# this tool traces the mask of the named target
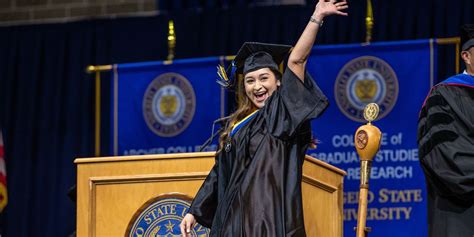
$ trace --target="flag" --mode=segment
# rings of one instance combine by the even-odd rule
[[[316,150],[310,150],[309,154],[344,170],[348,173],[344,178],[344,195],[343,199],[344,233],[346,237],[353,236],[353,227],[357,225],[358,192],[360,185],[360,165],[357,153],[354,147],[354,134],[357,128],[366,122],[363,115],[363,111],[366,104],[374,102],[380,106],[379,118],[372,123],[379,127],[382,132],[381,147],[372,164],[367,216],[367,226],[373,227],[370,235],[387,237],[410,236],[427,236],[427,225],[419,225],[427,220],[426,203],[426,188],[424,176],[419,164],[416,134],[419,110],[435,78],[436,47],[431,40],[418,40],[414,41],[379,42],[368,45],[353,44],[349,45],[328,45],[315,47],[308,60],[307,69],[327,96],[331,105],[322,116],[313,122],[313,132],[320,142]]]
[[[208,58],[184,59],[174,61],[170,64],[162,61],[154,62],[119,64],[114,70],[112,81],[112,89],[113,93],[111,109],[111,130],[112,150],[114,155],[136,155],[170,153],[193,152],[199,151],[201,146],[211,134],[213,121],[224,115],[224,90],[215,82],[217,78],[216,67],[220,62],[218,56]],[[204,151],[216,150],[217,144],[213,143]]]
[[[3,138],[1,130],[0,131],[0,213],[3,211],[7,204],[8,199],[7,192],[6,173],[6,169],[4,155],[4,147]]]

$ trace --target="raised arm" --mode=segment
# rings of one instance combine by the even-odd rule
[[[289,57],[288,63],[288,67],[297,75],[300,80],[304,81],[305,69],[306,63],[316,38],[318,31],[321,26],[323,21],[326,16],[334,15],[338,15],[347,16],[348,14],[342,11],[348,8],[347,2],[345,0],[341,1],[331,0],[319,0],[311,17],[310,20],[291,53]]]

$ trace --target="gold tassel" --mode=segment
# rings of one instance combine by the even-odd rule
[[[366,19],[366,43],[369,45],[372,39],[372,31],[374,23],[373,10],[371,0],[367,0],[367,15],[365,21]]]
[[[217,68],[217,73],[220,78],[226,82],[230,81],[229,80],[229,79],[226,72],[224,67],[222,65],[218,65]]]

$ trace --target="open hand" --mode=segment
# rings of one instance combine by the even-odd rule
[[[348,8],[348,3],[344,0],[340,1],[334,0],[320,0],[317,4],[313,15],[317,20],[321,21],[324,17],[332,15],[339,15],[346,16],[349,14],[343,11]]]

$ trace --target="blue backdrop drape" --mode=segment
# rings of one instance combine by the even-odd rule
[[[94,76],[87,75],[84,70],[88,64],[107,64],[139,61],[162,60],[167,56],[167,32],[168,20],[174,19],[177,39],[176,58],[186,58],[234,54],[244,41],[255,41],[294,44],[302,31],[313,9],[314,5],[256,8],[231,8],[224,10],[214,8],[173,12],[154,17],[107,20],[92,20],[72,23],[22,26],[0,27],[0,126],[4,131],[9,199],[9,203],[1,218],[2,231],[6,237],[47,236],[66,236],[75,229],[75,205],[67,196],[67,191],[75,182],[75,167],[72,161],[77,157],[94,156]],[[412,39],[456,36],[461,23],[474,22],[474,15],[470,12],[474,7],[473,0],[434,1],[426,0],[415,1],[401,0],[373,0],[376,24],[374,30],[374,41]],[[363,42],[365,35],[365,0],[355,0],[350,2],[349,18],[328,18],[318,37],[318,43],[331,44]],[[454,73],[454,52],[440,50],[439,79]],[[103,108],[106,115],[108,101],[103,99]],[[102,134],[108,134],[107,126],[103,125]],[[104,139],[101,145],[108,148],[108,141]],[[108,91],[104,89],[102,98],[107,98]],[[104,115],[102,123],[107,124],[108,118]],[[102,88],[107,88],[108,82],[104,80]]]

